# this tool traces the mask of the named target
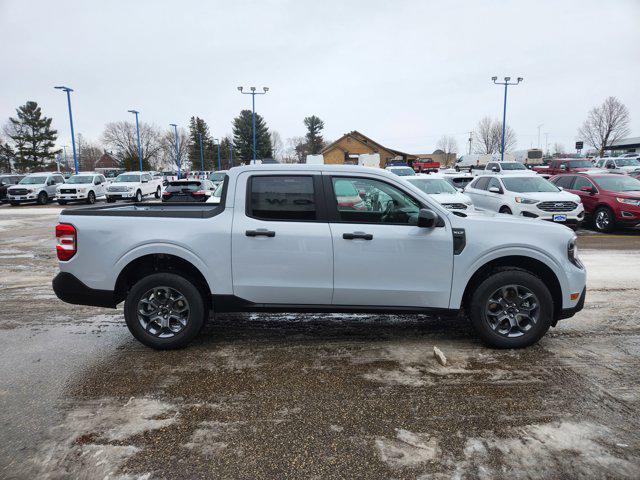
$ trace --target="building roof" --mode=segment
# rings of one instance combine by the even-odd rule
[[[118,160],[117,160],[107,152],[104,152],[103,154],[94,165],[94,168],[111,169],[109,168],[115,169],[120,168],[120,164]]]
[[[375,150],[385,150],[402,156],[405,155],[409,155],[409,154],[390,148],[384,146],[363,134],[355,130],[345,134],[341,137],[324,148],[321,153],[325,154],[324,153],[337,146],[340,141],[347,137],[351,138],[363,144],[371,147]]]
[[[629,137],[621,139],[615,141],[606,146],[605,149],[615,149],[632,148],[636,148],[640,147],[640,137]]]

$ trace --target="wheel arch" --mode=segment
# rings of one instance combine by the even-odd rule
[[[475,270],[467,282],[462,297],[462,306],[466,309],[476,287],[494,271],[510,267],[526,271],[540,278],[548,288],[553,300],[553,318],[557,319],[563,307],[562,296],[562,289],[561,284],[555,272],[546,264],[542,261],[529,256],[519,255],[507,255],[490,260]]]
[[[211,307],[211,291],[208,283],[201,270],[188,260],[176,255],[165,253],[152,253],[150,254],[142,255],[128,262],[120,272],[116,280],[114,291],[114,295],[118,303],[124,300],[128,292],[137,281],[153,273],[166,272],[177,274],[191,280],[201,292],[205,303],[209,307]]]

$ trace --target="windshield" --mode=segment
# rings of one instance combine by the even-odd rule
[[[559,192],[558,188],[547,180],[540,177],[533,177],[501,178],[506,189],[513,192],[523,193],[532,192]]]
[[[630,191],[640,191],[640,180],[624,175],[613,175],[610,177],[596,177],[595,180],[602,189],[619,192]]]
[[[427,194],[444,194],[442,193],[450,194],[457,193],[457,190],[449,183],[443,179],[423,179],[418,179],[413,180],[408,180],[414,185]]]
[[[166,190],[168,192],[193,191],[197,191],[202,189],[201,182],[197,181],[192,181],[190,182],[170,182]]]
[[[80,176],[73,176],[66,181],[66,183],[73,184],[85,184],[92,183],[93,181],[93,176],[84,176],[78,175]]]
[[[47,180],[48,176],[29,176],[24,178],[18,183],[21,184],[25,185],[40,184],[45,184]]]
[[[118,183],[136,183],[140,182],[140,175],[130,174],[122,174],[117,177],[116,176],[115,182]]]
[[[220,172],[214,172],[216,173],[212,173],[209,177],[210,180],[214,182],[219,182],[223,181],[225,176],[226,176],[226,173]]]
[[[567,166],[568,165],[572,168],[591,168],[594,166],[593,165],[590,161],[586,160],[579,160],[577,161],[567,162]]]
[[[618,166],[640,166],[640,161],[636,159],[632,159],[628,158],[623,159],[621,158],[622,159],[617,159],[617,162]]]
[[[390,168],[389,170],[393,173],[399,176],[414,176],[415,174],[414,170],[412,168],[408,167],[399,167],[395,168]]]
[[[531,159],[539,159],[543,157],[543,153],[542,150],[533,150],[528,152],[528,158]]]
[[[508,163],[504,162],[506,163],[501,163],[502,169],[503,170],[526,170],[526,168],[523,164],[515,162],[511,163]]]

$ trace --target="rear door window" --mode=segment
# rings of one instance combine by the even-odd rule
[[[473,188],[481,190],[487,190],[487,186],[489,181],[489,177],[481,177],[473,184]]]
[[[574,180],[575,176],[567,175],[568,176],[563,176],[559,177],[553,182],[557,187],[561,187],[565,189],[571,189],[571,186]]]
[[[575,181],[572,188],[574,190],[581,190],[581,188],[586,187],[593,188],[594,186],[587,178],[583,177],[576,177]]]
[[[249,192],[247,206],[247,216],[259,219],[277,221],[312,221],[317,220],[316,195],[312,176],[264,176],[256,175],[249,178]]]
[[[502,191],[502,188],[498,179],[494,177],[490,179],[487,189],[494,187],[499,189],[499,191]]]

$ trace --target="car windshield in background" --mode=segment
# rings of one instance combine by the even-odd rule
[[[213,181],[214,182],[219,182],[223,181],[226,175],[225,173],[213,173],[209,176],[209,180]]]
[[[223,184],[220,184],[216,189],[213,194],[213,197],[220,198],[222,195],[223,188]]]
[[[196,191],[201,190],[202,188],[201,182],[170,182],[166,189],[167,192]]]
[[[391,172],[399,176],[414,176],[415,174],[414,170],[412,168],[408,167],[403,167],[399,168],[394,168],[390,169]]]
[[[501,164],[502,168],[502,170],[526,170],[526,168],[523,164],[519,163],[506,163],[506,162]]]
[[[640,180],[624,175],[613,175],[610,177],[596,177],[595,180],[602,189],[619,192],[630,191],[640,191]]]
[[[448,181],[458,188],[463,188],[473,180],[473,178],[467,177],[457,177],[453,178],[449,178]]]
[[[507,178],[501,178],[504,184],[506,189],[513,192],[523,193],[534,192],[559,192],[558,188],[550,182],[540,177],[531,176],[533,177]]]
[[[71,184],[83,184],[92,183],[93,181],[93,176],[73,176],[66,181],[66,183]]]
[[[577,161],[567,162],[568,165],[572,168],[591,168],[594,166],[593,165],[590,161],[586,160],[581,160]]]
[[[25,177],[18,183],[23,185],[40,184],[45,184],[47,180],[48,176],[35,176],[31,177]]]
[[[140,182],[140,176],[138,175],[124,174],[120,174],[115,180],[116,183],[136,183]]]
[[[407,180],[414,185],[427,194],[453,194],[458,192],[450,183],[443,179],[424,179],[421,178],[413,180]]]
[[[640,168],[640,163],[637,159],[623,158],[625,159],[619,158],[617,161],[618,166],[639,166]]]

